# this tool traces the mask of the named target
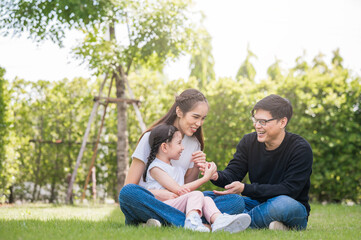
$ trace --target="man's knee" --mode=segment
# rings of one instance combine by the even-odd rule
[[[296,200],[288,196],[284,195],[280,195],[267,201],[269,205],[268,211],[271,216],[285,215],[303,215],[304,210],[302,204]]]
[[[216,194],[215,195],[213,191],[203,191],[203,193],[205,197],[209,197],[213,199],[218,196]]]

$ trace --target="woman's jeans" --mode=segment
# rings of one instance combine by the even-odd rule
[[[121,189],[119,196],[119,201],[120,207],[125,216],[125,224],[138,224],[146,221],[151,218],[159,220],[164,225],[184,226],[185,218],[185,214],[178,210],[156,199],[152,193],[136,184],[127,184]],[[235,214],[242,213],[245,208],[244,201],[241,196],[234,194],[220,196],[216,196],[212,191],[204,192],[204,196],[208,196],[212,198],[218,208],[222,213]]]

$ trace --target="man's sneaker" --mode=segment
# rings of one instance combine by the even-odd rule
[[[193,213],[188,217],[187,217],[185,221],[184,228],[189,229],[194,231],[205,232],[210,232],[210,230],[206,227],[204,226],[200,217],[198,213]]]
[[[224,214],[221,215],[217,217],[217,218],[212,225],[212,232],[222,231],[226,231],[232,233],[234,233],[239,232],[244,230],[249,226],[251,222],[251,218],[248,214],[244,214],[230,215],[224,213]]]
[[[288,227],[281,222],[277,221],[274,221],[270,223],[269,228],[269,229],[274,230],[289,230],[289,227]]]
[[[148,219],[147,222],[142,225],[144,227],[160,227],[163,225],[156,219]]]

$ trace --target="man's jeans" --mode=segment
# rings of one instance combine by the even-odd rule
[[[120,207],[126,218],[126,224],[138,224],[146,221],[151,218],[159,220],[162,224],[166,225],[169,224],[177,226],[184,226],[185,217],[184,213],[156,199],[152,193],[142,187],[135,184],[128,184],[121,189],[119,196],[119,201]],[[242,213],[245,207],[244,202],[241,196],[234,194],[229,194],[231,195],[217,196],[214,200],[215,204],[222,213],[235,214]]]
[[[285,224],[286,226],[300,230],[306,229],[307,225],[308,218],[306,208],[299,202],[290,197],[283,195],[266,200],[268,201],[261,203],[248,197],[241,197],[245,202],[241,204],[246,207],[242,211],[237,213],[248,213],[251,217],[251,223],[250,228],[268,228],[270,223],[273,221],[279,221]],[[210,197],[216,201],[219,196],[215,195],[212,191],[208,191],[203,194]]]
[[[299,202],[288,196],[281,195],[267,200],[265,203],[261,203],[248,197],[243,197],[246,206],[244,212],[250,215],[252,220],[250,228],[268,228],[269,224],[273,221],[279,221],[285,224],[286,226],[300,230],[306,229],[307,223],[308,218],[306,208]]]

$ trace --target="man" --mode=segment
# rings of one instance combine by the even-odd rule
[[[244,212],[250,214],[252,221],[250,227],[254,228],[287,229],[292,228],[301,230],[306,228],[310,209],[308,193],[309,192],[313,158],[312,150],[308,142],[300,136],[287,132],[286,127],[292,116],[292,105],[288,100],[277,95],[270,95],[256,103],[252,111],[252,119],[256,132],[246,134],[238,144],[234,157],[223,171],[216,172],[212,177],[212,183],[227,190],[213,192],[218,195],[233,194],[242,194],[245,206]],[[241,183],[248,171],[251,184]]]

